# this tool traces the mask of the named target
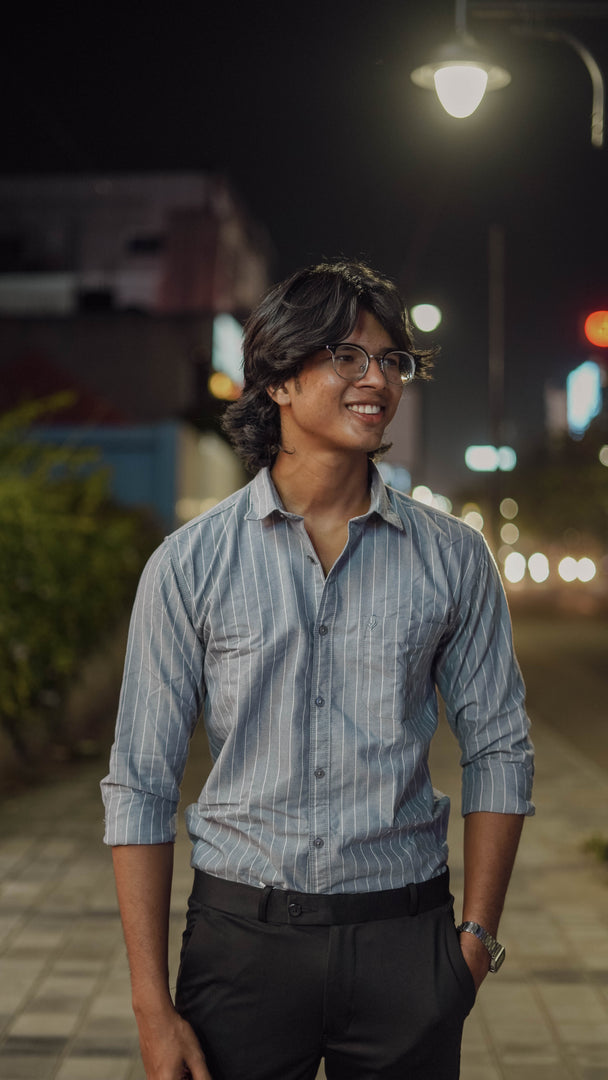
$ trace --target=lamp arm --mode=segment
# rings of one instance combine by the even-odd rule
[[[591,142],[594,147],[602,148],[604,144],[604,82],[601,70],[594,57],[584,44],[571,34],[560,30],[545,30],[523,26],[510,28],[515,32],[524,36],[535,37],[553,41],[561,41],[571,46],[576,52],[584,63],[591,78],[593,92],[591,122]]]

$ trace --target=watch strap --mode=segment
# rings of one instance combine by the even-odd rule
[[[505,947],[498,942],[489,932],[478,923],[469,921],[465,921],[455,928],[458,933],[464,932],[469,933],[477,937],[482,943],[487,950],[490,956],[490,972],[495,973],[498,971],[504,961],[506,954]]]

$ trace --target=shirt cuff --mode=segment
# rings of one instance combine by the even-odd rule
[[[177,830],[177,803],[157,795],[112,784],[104,783],[102,789],[105,807],[105,822],[104,843],[113,846],[139,844],[153,844],[174,842]]]
[[[531,799],[533,775],[533,761],[515,762],[502,762],[498,756],[493,760],[488,758],[467,764],[463,769],[462,792],[462,816],[472,812],[491,812],[532,816],[536,811]]]

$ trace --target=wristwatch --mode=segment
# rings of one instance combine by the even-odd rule
[[[476,922],[465,921],[455,928],[458,933],[465,932],[473,934],[480,940],[487,950],[490,956],[490,972],[495,973],[498,971],[504,961],[506,954],[506,949],[487,931]]]

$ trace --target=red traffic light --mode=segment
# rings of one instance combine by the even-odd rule
[[[608,311],[604,310],[592,312],[585,320],[584,329],[587,338],[593,345],[601,347],[608,347]]]

